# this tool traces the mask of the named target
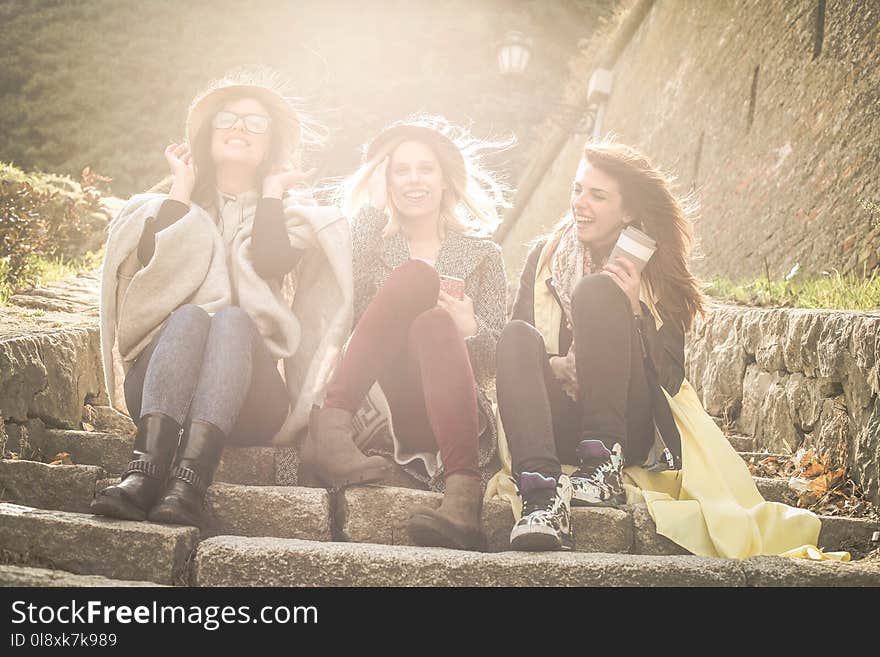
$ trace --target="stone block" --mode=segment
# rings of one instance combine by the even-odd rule
[[[200,542],[194,562],[194,583],[198,586],[363,586],[371,587],[436,586],[478,586],[482,587],[541,586],[742,586],[747,582],[738,561],[687,556],[648,556],[627,554],[507,552],[489,554],[434,548],[346,543],[322,543],[296,540],[221,536]]]
[[[79,465],[50,465],[34,461],[2,460],[0,464],[0,500],[38,508],[87,513],[96,489],[96,482],[102,471],[99,466]]]
[[[198,530],[194,528],[119,520],[68,512],[44,510],[0,502],[0,549],[18,558],[22,564],[65,570],[76,574],[99,575],[115,579],[132,580],[147,580],[163,584],[183,583],[185,564],[198,539]]]
[[[298,487],[232,485],[219,483],[211,486],[206,496],[207,533],[250,536],[268,536],[284,538],[297,538],[318,541],[331,541],[331,507],[329,493],[323,489]]]

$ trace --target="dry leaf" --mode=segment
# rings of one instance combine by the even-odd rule
[[[71,458],[69,453],[65,452],[61,452],[56,454],[53,461],[50,462],[49,465],[73,465],[73,462]]]
[[[828,488],[831,489],[835,488],[838,484],[842,482],[846,472],[847,468],[845,466],[840,468],[825,475],[829,478],[828,483]]]

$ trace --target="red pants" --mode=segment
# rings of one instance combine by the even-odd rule
[[[370,303],[356,326],[347,350],[329,385],[324,405],[356,412],[374,382],[378,381],[389,403],[397,439],[411,451],[439,451],[447,476],[454,473],[478,476],[478,414],[475,382],[466,346],[449,314],[437,306],[439,278],[435,268],[420,260],[409,260],[395,270]]]

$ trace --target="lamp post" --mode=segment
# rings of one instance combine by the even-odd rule
[[[520,106],[521,115],[526,115],[531,111],[541,108],[558,122],[564,124],[576,133],[592,133],[594,140],[601,135],[601,126],[611,89],[613,76],[610,70],[598,68],[593,71],[589,82],[586,104],[573,104],[541,101],[532,94],[508,90],[509,100]],[[500,43],[497,58],[499,71],[503,77],[509,80],[523,78],[530,62],[534,44],[533,39],[519,31],[508,31]]]

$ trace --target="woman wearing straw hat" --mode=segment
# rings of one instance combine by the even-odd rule
[[[97,493],[92,512],[122,518],[203,526],[203,503],[225,443],[290,443],[307,422],[308,412],[350,328],[352,291],[349,228],[339,211],[296,200],[289,191],[309,177],[292,165],[304,136],[302,116],[280,92],[274,76],[237,74],[216,81],[192,102],[186,124],[187,140],[164,150],[172,177],[149,193],[133,196],[110,226],[103,271],[101,302],[101,342],[107,389],[115,406],[127,409],[138,426],[133,456],[120,482]],[[276,366],[279,359],[284,361],[284,379]]]
[[[498,223],[497,208],[503,202],[501,186],[477,164],[479,152],[495,145],[476,140],[439,117],[419,116],[390,126],[369,144],[364,163],[345,186],[346,209],[355,216],[352,227],[356,326],[344,356],[329,385],[323,407],[314,411],[302,459],[321,480],[336,486],[354,482],[339,471],[329,446],[352,442],[354,416],[357,411],[358,443],[370,447],[370,434],[376,435],[377,417],[389,417],[393,444],[384,452],[430,488],[445,491],[440,509],[414,509],[409,519],[408,530],[416,544],[476,550],[484,545],[480,525],[482,480],[495,471],[496,425],[487,393],[494,380],[496,341],[505,319],[506,280],[499,246],[487,237]],[[387,473],[377,467],[364,477],[378,481]]]

